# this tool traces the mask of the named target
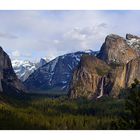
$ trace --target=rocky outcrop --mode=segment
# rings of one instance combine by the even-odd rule
[[[130,34],[126,34],[126,41],[129,46],[130,47],[134,49],[140,57],[140,37]]]
[[[140,81],[140,57],[137,58],[130,61],[125,65],[117,67],[116,68],[115,70],[112,70],[112,77],[114,77],[113,79],[113,83],[112,90],[110,92],[111,95],[115,96],[115,97],[119,95],[121,89],[124,89],[131,86],[131,85],[134,81],[136,79]]]
[[[70,90],[70,94],[71,98],[85,97],[90,98],[99,98],[103,96],[103,95],[107,95],[112,96],[117,98],[120,93],[121,89],[123,89],[131,86],[131,85],[134,81],[136,79],[140,80],[140,58],[137,58],[132,60],[126,64],[121,66],[118,66],[114,69],[113,69],[102,61],[96,58],[97,57],[86,56],[81,59],[81,61],[80,65],[74,73]]]
[[[129,46],[124,38],[121,37],[117,35],[111,34],[106,37],[105,41],[102,46],[98,55],[96,56],[106,62],[108,64],[113,64],[111,63],[120,64],[125,64],[129,62],[130,60],[134,59],[138,56],[135,50],[130,47]],[[129,39],[129,36],[128,37]]]
[[[116,97],[120,94],[121,90],[131,86],[135,79],[138,79],[140,82],[140,58],[136,52],[136,50],[131,47],[127,44],[126,40],[116,35],[108,35],[98,55],[97,56],[98,58],[91,56],[86,56],[82,57],[79,67],[75,70],[71,84],[71,86],[69,92],[71,98],[85,97],[88,98],[100,98],[105,95]],[[131,36],[130,34],[125,37],[128,39],[135,38],[139,39],[139,38],[135,36]]]
[[[94,56],[86,55],[81,58],[81,61],[79,66],[75,71],[73,76],[72,83],[70,89],[70,94],[71,98],[84,97],[93,98],[99,96],[101,96],[106,93],[104,93],[105,82],[106,74],[110,71],[110,67],[103,61],[99,59]]]
[[[140,39],[140,37],[139,37],[135,35],[130,34],[126,34],[126,38],[127,40],[136,39]]]
[[[24,91],[25,89],[23,85],[19,79],[17,77],[12,67],[10,58],[9,57],[3,50],[0,46],[0,92],[10,92],[10,89],[14,89],[13,90],[15,89],[15,93],[17,91]]]

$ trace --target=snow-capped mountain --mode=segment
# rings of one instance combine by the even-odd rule
[[[31,74],[38,68],[46,64],[47,62],[45,59],[41,58],[39,62],[33,62],[25,60],[24,61],[22,60],[12,60],[12,65],[15,72],[18,77],[21,81],[25,81],[29,76]]]
[[[73,72],[75,68],[76,68],[80,61],[81,56],[84,54],[96,55],[98,53],[91,50],[86,50],[88,51],[81,51],[73,53],[66,54],[58,57],[44,65],[38,69],[28,77],[28,78],[24,83],[28,90],[33,91],[39,92],[44,91],[52,92],[59,91],[63,91],[67,90],[70,84]]]
[[[140,55],[140,37],[130,34],[126,34],[126,41],[128,45],[132,48],[137,51],[138,55]]]

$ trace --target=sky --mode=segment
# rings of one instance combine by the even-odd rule
[[[129,33],[140,36],[140,11],[102,11],[104,10],[98,11],[94,10],[90,11],[91,10],[83,11],[85,10],[68,11],[62,10],[58,11],[52,10],[53,11],[46,10],[44,11],[40,10],[34,11],[30,10],[20,11],[16,10],[12,11],[4,11],[0,10],[0,45],[9,55],[11,59],[28,60],[33,61],[38,60],[41,58],[45,58],[52,59],[60,55],[77,51],[82,51],[90,49],[94,51],[100,50],[100,48],[104,42],[105,38],[108,34],[117,34],[121,36],[125,37],[126,33]]]

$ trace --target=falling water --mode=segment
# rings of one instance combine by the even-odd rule
[[[101,98],[103,95],[103,87],[104,77],[103,77],[101,82],[100,95],[96,98]]]

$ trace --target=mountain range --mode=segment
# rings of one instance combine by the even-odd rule
[[[46,64],[49,60],[46,58],[41,58],[40,61],[34,62],[33,62],[26,60],[22,61],[24,60],[19,60],[15,59],[17,60],[12,60],[12,65],[15,72],[18,77],[21,81],[25,81],[29,76],[31,74],[37,69],[42,66]]]
[[[89,98],[100,98],[103,96],[109,96],[118,97],[123,89],[129,87],[133,83],[134,79],[140,80],[140,38],[137,36],[129,34],[126,34],[126,38],[113,34],[111,34],[106,37],[104,42],[101,47],[100,51],[94,51],[90,50],[86,51],[80,51],[59,56],[51,61],[47,61],[43,59],[38,63],[34,63],[29,61],[25,61],[13,60],[12,63],[8,55],[0,47],[0,92],[7,92],[11,91],[19,93],[20,92],[49,93],[63,93],[67,94],[72,98],[84,97]]]
[[[81,51],[73,53],[66,54],[58,57],[51,61],[39,68],[33,73],[29,76],[29,77],[24,83],[27,88],[30,92],[46,92],[46,91],[50,93],[51,92],[55,93],[68,91],[72,76],[73,72],[79,63],[80,61],[81,56],[85,54],[93,55],[97,55],[98,52],[95,52],[91,50],[86,50],[88,51]]]

